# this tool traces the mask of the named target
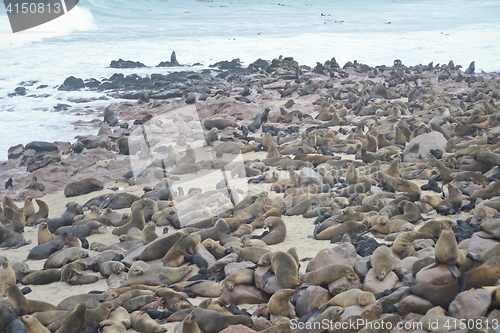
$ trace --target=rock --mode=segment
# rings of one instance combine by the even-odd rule
[[[432,247],[427,247],[423,249],[416,252],[415,253],[413,256],[417,257],[418,259],[422,259],[428,257],[435,258],[435,249]]]
[[[402,260],[401,259],[402,265],[402,266],[406,271],[410,271],[414,269],[413,268],[414,263],[418,261],[419,259],[413,256],[408,256],[410,257],[407,257]]]
[[[375,302],[371,304],[364,307],[358,305],[346,307],[343,312],[339,319],[331,324],[333,327],[328,327],[328,332],[338,332],[340,333],[357,332],[363,328],[367,322],[375,320],[379,317],[382,312],[382,304],[379,302]],[[339,322],[338,326],[334,325]],[[346,325],[341,323],[345,323],[349,323]]]
[[[269,301],[270,295],[254,286],[248,285],[235,285],[232,291],[226,290],[219,296],[219,300],[228,305],[231,304],[237,305],[244,304],[257,304],[266,303]]]
[[[484,232],[473,233],[468,246],[468,256],[475,260],[479,259],[482,253],[487,251],[499,244],[499,242],[495,239],[491,239],[479,237],[477,234],[482,234],[489,235]]]
[[[306,167],[300,170],[299,176],[298,187],[306,186],[311,185],[322,185],[323,183],[323,176],[317,172],[310,168]]]
[[[451,316],[459,319],[463,319],[467,320],[476,318],[485,315],[490,305],[491,301],[491,294],[484,289],[470,289],[472,290],[465,291],[457,295],[450,305],[448,310]]]
[[[420,134],[409,142],[403,152],[403,162],[409,163],[417,159],[430,159],[433,155],[429,153],[431,149],[439,149],[444,152],[446,152],[446,145],[447,141],[445,137],[440,132],[432,131],[429,133]]]
[[[283,289],[279,284],[275,275],[274,273],[270,278],[269,278],[265,284],[266,285],[262,285],[262,278],[265,273],[270,269],[270,266],[258,266],[260,267],[256,268],[254,274],[255,286],[260,289],[270,294],[273,294],[278,291],[282,289]]]
[[[56,163],[61,161],[61,157],[59,156],[55,156],[49,155],[47,156],[38,156],[31,158],[31,161],[27,161],[27,171],[32,172],[39,169],[44,167],[52,163]]]
[[[417,272],[418,272],[422,269],[430,265],[435,263],[435,258],[427,257],[425,257],[425,258],[417,260],[413,265],[412,269],[410,270]]]
[[[61,86],[59,86],[58,90],[71,91],[72,91],[84,88],[85,86],[84,80],[80,78],[76,78],[73,76],[69,76],[71,77],[66,78],[64,82]]]
[[[238,258],[238,256],[236,253],[232,253],[218,260],[213,264],[209,265],[208,269],[213,272],[218,274],[222,274],[224,273],[224,269],[227,264],[234,262],[236,262]]]
[[[310,261],[306,269],[306,272],[311,272],[321,268],[327,265],[336,263],[341,264],[347,264],[353,267],[357,260],[357,254],[355,249],[353,245],[349,243],[345,242],[333,248],[327,248],[320,250],[313,260]]]
[[[369,291],[374,294],[376,293],[383,292],[384,290],[393,288],[399,280],[397,275],[392,271],[385,276],[384,280],[380,281],[376,276],[373,267],[368,273],[364,280],[363,285],[361,289],[365,291]]]
[[[206,260],[209,266],[215,264],[217,260],[216,259],[203,245],[204,244],[199,244],[199,245],[195,251],[195,254],[197,254],[201,256],[202,258]]]
[[[60,153],[64,155],[68,155],[71,151],[71,146],[70,142],[65,142],[55,141],[54,144],[56,144]]]
[[[431,247],[436,244],[435,243],[432,239],[418,239],[414,241],[413,242],[413,247],[414,247],[416,251],[418,251],[427,247]]]
[[[272,326],[272,324],[270,321],[263,317],[259,317],[254,320],[254,328],[259,332],[264,330]]]
[[[258,332],[244,325],[240,324],[236,325],[233,325],[229,326],[225,329],[219,332],[222,333],[256,333]]]
[[[413,295],[409,295],[399,302],[397,307],[399,315],[405,316],[409,313],[415,313],[425,315],[428,310],[435,306],[429,301],[423,298]]]
[[[415,277],[417,284],[426,283],[437,285],[442,285],[447,284],[452,282],[456,279],[451,273],[446,264],[439,264],[439,265],[430,269],[425,269],[430,266],[425,267],[418,272]]]
[[[21,156],[23,152],[24,148],[25,147],[21,144],[18,144],[18,145],[10,147],[8,150],[8,159],[15,159]]]
[[[334,296],[344,291],[355,288],[359,288],[361,286],[361,282],[359,278],[355,280],[350,280],[345,277],[342,277],[328,284],[328,289],[333,296]]]
[[[231,275],[233,273],[240,268],[244,268],[249,267],[247,268],[253,267],[256,265],[252,262],[248,261],[243,261],[241,262],[236,262],[227,264],[224,268],[224,274],[227,276]]]
[[[124,60],[120,58],[119,60],[112,60],[109,67],[114,68],[139,68],[146,67],[144,64],[138,61]]]
[[[354,269],[357,276],[363,281],[367,274],[371,266],[370,263],[370,257],[369,256],[365,257],[364,257],[356,262],[354,266]]]
[[[399,288],[394,292],[386,296],[382,297],[379,301],[382,303],[390,303],[395,304],[399,302],[406,291],[406,290],[410,288],[406,286],[403,286]]]
[[[234,70],[241,67],[240,59],[238,58],[237,58],[230,61],[223,61],[217,62],[214,64],[207,66],[211,68],[217,67],[222,70],[228,70],[226,69]]]
[[[320,307],[331,299],[331,296],[328,290],[322,287],[318,286],[310,286],[303,290],[299,290],[299,297],[296,303],[295,309],[296,313],[299,318],[303,316],[316,307],[318,308]]]

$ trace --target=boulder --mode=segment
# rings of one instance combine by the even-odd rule
[[[440,132],[432,131],[429,133],[420,134],[409,142],[403,152],[403,162],[409,163],[417,159],[430,159],[433,155],[429,153],[431,149],[439,149],[443,152],[446,152],[446,147],[447,139]]]

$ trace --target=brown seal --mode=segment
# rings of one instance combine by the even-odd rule
[[[97,308],[91,309],[87,309],[85,322],[84,327],[85,328],[89,328],[94,321],[96,321],[99,323],[104,320],[108,319],[109,316],[112,311],[118,306],[111,302],[102,302]]]
[[[471,198],[474,198],[489,199],[500,194],[500,181],[496,181],[491,183],[486,187],[482,189],[474,191],[472,195],[471,194]]]
[[[31,249],[28,255],[28,260],[36,260],[45,259],[49,257],[53,253],[63,248],[66,244],[69,236],[67,232],[65,232],[60,235],[56,237],[52,241],[39,245],[38,245]]]
[[[84,302],[87,306],[87,308],[94,308],[98,307],[100,303],[108,301],[115,299],[119,295],[114,291],[109,291],[101,294],[81,294],[70,296],[66,298],[57,305],[57,310],[61,309],[62,310],[73,311],[74,309],[79,303]]]
[[[278,251],[273,253],[271,257],[271,271],[275,273],[277,280],[279,284],[282,288],[293,289],[302,282],[298,278],[298,265],[294,258],[290,254],[280,251]]]
[[[197,281],[188,281],[176,283],[174,286],[174,288],[180,291],[191,293],[195,294],[202,297],[220,297],[225,288],[225,286],[213,281],[207,280],[199,280]]]
[[[153,222],[148,222],[144,228],[143,229],[141,233],[142,238],[142,242],[147,245],[148,244],[154,241],[158,236],[155,232],[156,228],[156,224]]]
[[[237,123],[231,120],[227,119],[205,119],[204,121],[204,125],[207,130],[210,130],[215,127],[220,130],[222,130],[227,127],[236,127]]]
[[[199,327],[204,330],[208,333],[218,333],[226,328],[231,325],[235,325],[242,324],[251,328],[253,327],[253,321],[251,317],[244,315],[223,315],[211,310],[205,310],[200,308],[196,308],[192,311],[196,314],[196,321]]]
[[[393,243],[392,250],[395,255],[401,259],[414,254],[415,250],[412,243],[419,236],[419,232],[413,231],[407,231],[409,232],[404,232],[399,235]]]
[[[234,286],[237,285],[241,284],[246,285],[254,285],[254,270],[244,267],[237,269],[234,273],[233,273],[225,278],[221,283],[223,285],[229,290],[233,290]]]
[[[112,320],[120,323],[124,325],[126,329],[130,329],[131,325],[130,319],[130,315],[124,308],[120,306],[116,306],[114,310],[110,313],[109,318],[109,320]]]
[[[102,333],[126,333],[127,329],[124,324],[118,321],[116,321],[108,319],[103,321],[99,323],[99,327]]]
[[[180,238],[170,249],[165,255],[162,261],[164,266],[169,267],[177,267],[181,265],[184,261],[184,256],[190,254],[194,254],[194,252],[200,244],[201,238],[199,234],[194,233],[194,234],[185,235]]]
[[[194,149],[188,144],[186,148],[186,150],[185,155],[181,158],[177,160],[176,165],[178,167],[183,165],[186,164],[190,165],[195,163],[196,161],[196,153]]]
[[[17,286],[13,284],[9,284],[7,288],[7,294],[9,305],[16,314],[16,315],[20,316],[28,314],[32,314],[36,312],[42,312],[46,311],[59,310],[59,308],[49,303],[41,301],[33,300],[28,300],[21,292]]]
[[[436,206],[436,212],[443,215],[450,215],[455,214],[459,212],[462,205],[462,194],[460,190],[456,187],[451,184],[448,184],[449,195]]]
[[[263,333],[292,333],[293,331],[292,325],[290,319],[286,317],[281,317],[276,324],[260,332]]]
[[[156,291],[156,295],[162,298],[165,304],[165,308],[171,311],[175,312],[191,308],[193,307],[190,302],[186,299],[184,295],[173,290],[169,288],[161,288]]]
[[[160,333],[165,332],[168,330],[161,326],[154,320],[144,311],[135,311],[130,314],[131,320],[132,328],[139,332],[144,333]]]
[[[123,263],[115,261],[107,261],[100,265],[100,274],[106,277],[110,276],[112,274],[120,274],[120,273],[125,271],[126,269],[125,265]]]
[[[45,261],[44,265],[44,269],[53,268],[60,268],[66,264],[74,261],[81,258],[87,258],[89,255],[87,250],[77,247],[69,247],[71,248],[66,248],[58,251],[54,253]]]
[[[141,230],[144,228],[145,224],[145,220],[143,212],[144,210],[144,204],[134,207],[136,208],[132,210],[132,216],[130,222],[120,227],[113,229],[112,234],[120,236],[121,235],[125,234],[133,227],[135,227]]]
[[[272,295],[268,303],[268,308],[269,314],[273,315],[284,316],[292,318],[296,315],[294,307],[290,302],[291,297],[297,293],[294,289],[281,289]]]
[[[372,303],[376,301],[375,296],[371,292],[365,291],[355,288],[343,292],[337,295],[330,300],[328,304],[332,306],[340,306],[344,308],[355,305],[359,305],[363,307]]]
[[[133,276],[129,278],[123,282],[123,286],[131,285],[135,285],[139,284],[144,285],[156,286],[163,283],[167,283],[168,286],[179,281],[183,279],[186,275],[190,273],[192,269],[190,266],[183,266],[181,267],[155,267],[148,270],[139,275]]]
[[[81,332],[84,328],[85,323],[86,319],[87,307],[85,303],[81,303],[76,306],[74,310],[63,319],[59,328],[55,333],[77,333]]]
[[[17,209],[19,210],[14,211],[12,222],[6,226],[4,228],[9,229],[18,233],[21,234],[24,232],[25,222],[25,217],[23,211],[22,213],[22,209]]]
[[[185,228],[177,232],[168,234],[168,235],[161,236],[151,243],[147,245],[143,252],[138,256],[138,260],[148,261],[163,258],[170,249],[176,242],[184,236],[193,230],[189,228]]]
[[[225,252],[226,248],[221,245],[217,242],[210,238],[206,238],[202,243],[202,244],[217,260],[225,256]]]
[[[102,181],[96,178],[87,178],[68,184],[65,188],[64,193],[66,197],[72,197],[90,193],[96,191],[101,191],[104,187]]]
[[[181,333],[200,333],[200,330],[196,322],[196,314],[192,311],[184,320],[183,322],[182,329]]]
[[[30,226],[35,224],[39,222],[40,220],[48,217],[49,212],[49,208],[47,204],[43,201],[39,199],[36,199],[37,204],[39,208],[37,212],[29,217],[26,223],[26,224]]]
[[[16,282],[16,275],[12,267],[9,266],[8,262],[4,261],[0,266],[0,295],[4,295],[6,288],[7,284],[15,284]]]
[[[22,322],[23,322],[26,327],[27,331],[30,333],[50,333],[50,331],[38,321],[38,319],[30,315],[25,315],[21,317],[20,318]]]
[[[221,235],[228,233],[230,228],[229,227],[228,223],[223,219],[218,219],[212,227],[198,231],[199,236],[200,235],[202,243],[203,242],[209,238],[215,241],[219,240]]]
[[[254,263],[258,263],[261,257],[266,254],[270,252],[269,249],[265,248],[257,247],[251,247],[249,248],[237,248],[233,251],[238,255],[238,257],[246,261],[250,261]]]
[[[85,264],[77,262],[73,262],[68,264],[64,266],[61,272],[61,280],[71,285],[75,285],[90,284],[95,282],[99,280],[99,276],[90,275],[82,272],[82,270],[86,270],[87,268]]]
[[[385,276],[394,269],[396,264],[395,259],[391,250],[386,246],[385,245],[377,247],[370,257],[370,265],[374,268],[375,274],[380,281],[384,280]]]
[[[21,283],[27,285],[31,284],[36,285],[42,285],[60,281],[61,279],[61,269],[43,269],[45,270],[36,271],[32,272],[21,279]]]
[[[341,235],[342,233],[346,233],[351,234],[356,233],[358,234],[365,231],[369,229],[369,222],[370,221],[366,220],[362,222],[349,221],[339,224],[320,231],[319,233],[315,234],[315,238],[319,240],[330,240],[334,237]],[[317,232],[315,229],[315,233]]]
[[[25,216],[25,218],[28,218],[36,213],[35,207],[33,203],[33,199],[31,196],[27,196],[24,202],[23,212]]]
[[[344,264],[330,264],[312,272],[306,273],[302,275],[301,280],[305,283],[313,285],[319,285],[328,284],[342,277],[345,277],[350,280],[356,280],[357,278],[356,274],[351,266]]]

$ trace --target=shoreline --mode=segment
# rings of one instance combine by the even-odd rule
[[[499,73],[468,75],[457,69],[446,67],[413,66],[373,67],[355,63],[345,68],[336,67],[333,61],[315,67],[301,66],[298,72],[293,58],[276,59],[270,70],[245,68],[221,71],[222,77],[196,75],[190,78],[184,75],[167,82],[158,90],[148,90],[140,83],[120,94],[131,94],[131,101],[110,103],[112,112],[119,121],[112,126],[98,123],[104,118],[105,106],[94,110],[95,120],[77,122],[82,126],[92,124],[102,135],[80,138],[84,151],[77,153],[78,148],[68,142],[56,143],[60,151],[39,153],[19,148],[14,159],[0,163],[0,179],[6,180],[12,176],[14,189],[0,189],[0,197],[11,196],[20,208],[25,197],[41,198],[50,206],[49,218],[55,218],[64,212],[66,203],[74,201],[81,205],[101,194],[126,193],[142,196],[144,186],[154,187],[164,177],[174,181],[171,189],[174,198],[182,196],[177,184],[183,180],[181,174],[172,174],[174,167],[167,166],[159,178],[156,159],[169,157],[160,148],[173,145],[179,159],[186,150],[186,143],[195,146],[200,167],[194,178],[206,176],[208,182],[198,185],[203,193],[222,194],[215,186],[220,180],[210,169],[216,170],[220,162],[231,166],[226,183],[238,180],[238,165],[233,155],[226,151],[219,158],[211,151],[223,143],[236,143],[244,152],[241,156],[251,170],[243,169],[243,181],[231,188],[244,198],[246,184],[249,196],[266,191],[269,204],[289,209],[285,195],[270,190],[273,183],[247,184],[247,179],[256,177],[267,155],[266,151],[252,152],[264,136],[261,125],[255,132],[246,134],[240,126],[248,128],[266,107],[270,108],[266,129],[273,133],[272,142],[276,141],[276,134],[281,131],[276,147],[278,156],[303,157],[296,154],[299,148],[312,156],[311,161],[327,152],[334,155],[330,162],[315,163],[310,174],[300,178],[324,187],[326,179],[338,179],[328,190],[331,196],[320,199],[311,194],[305,198],[294,197],[298,204],[314,197],[324,212],[347,214],[359,208],[363,214],[389,205],[393,198],[379,199],[376,204],[363,204],[363,199],[384,191],[379,186],[384,176],[364,170],[364,166],[377,166],[376,170],[386,172],[394,159],[400,160],[401,177],[420,188],[433,176],[448,193],[430,149],[441,149],[440,161],[467,169],[480,159],[475,154],[497,144],[500,122],[495,118],[500,104],[498,94]],[[322,249],[337,249],[336,257],[355,266],[359,288],[367,277],[367,269],[360,271],[358,262],[366,262],[367,256],[359,256],[361,239],[351,233],[352,244],[334,244],[316,239],[316,217],[302,217],[303,213],[291,215],[280,216],[287,227],[286,239],[280,243],[268,246],[271,251],[286,251],[295,245],[300,262],[300,277]],[[372,281],[371,287],[378,292],[412,282],[420,283],[424,280],[403,273],[412,271],[413,262],[426,258],[434,258],[434,239],[416,239],[413,245],[421,249],[418,257],[395,259],[397,272],[390,276],[396,281]],[[107,291],[109,281],[101,277],[96,284],[69,287],[64,281],[41,286],[30,286],[33,292],[26,296],[32,299],[49,299],[54,304],[71,295],[97,290]],[[480,174],[488,174],[485,180],[453,180],[451,184],[464,190],[460,205],[468,204],[473,193],[494,182],[497,166],[492,166]],[[417,231],[430,220],[443,217],[424,198],[437,193],[424,189],[416,199],[410,198],[421,215],[410,227]],[[103,190],[68,198],[63,195],[65,185],[89,177],[99,178],[103,184]],[[234,126],[218,130],[218,140],[208,147],[195,145],[205,140],[208,130],[200,125],[198,119],[227,119],[235,122]],[[343,311],[340,321],[354,320],[357,316],[371,321],[382,317],[382,298],[371,305]],[[4,251],[9,261],[21,261],[36,244],[37,226],[27,226],[24,235],[32,244]],[[354,183],[369,179],[370,188],[341,195],[348,177],[343,166],[354,162],[357,172]],[[454,225],[460,219],[472,225],[491,219],[497,212],[492,208],[478,218],[470,212],[457,211],[447,216]],[[119,243],[118,236],[110,234],[114,226],[99,226],[96,233],[88,236],[88,242]],[[369,158],[360,151],[370,145],[369,131],[376,131],[394,144],[371,147]],[[436,284],[449,280],[449,272],[438,267],[429,271],[426,277]],[[392,232],[385,238],[378,238],[374,232],[366,234],[382,244],[393,244],[395,236],[408,229],[406,224],[403,229]],[[429,306],[426,302],[424,308],[412,308],[408,321],[420,320]],[[33,174],[46,187],[44,191],[26,189]],[[465,152],[456,152],[465,147],[455,148],[473,136],[477,149]],[[403,144],[396,143],[400,124],[410,131]],[[287,180],[289,172],[268,163],[269,172],[276,171],[282,180]],[[126,150],[139,149],[136,155],[125,155],[118,152],[125,147],[120,139],[129,137]],[[222,196],[225,200],[207,206],[213,214],[229,199]],[[165,99],[154,99],[175,92],[181,95],[185,89],[188,96]],[[43,260],[28,260],[31,269],[42,269]],[[148,155],[139,137],[145,132],[153,134],[146,142]],[[421,135],[427,136],[414,151],[408,148]],[[408,189],[395,186],[396,195],[413,194]],[[197,220],[192,226],[211,227],[202,218]],[[149,100],[137,103],[140,92],[147,92]],[[239,305],[253,313],[259,304]],[[353,287],[350,281],[337,282],[341,288]],[[315,209],[310,201],[304,212],[312,214]],[[178,331],[177,322],[161,326]],[[475,204],[491,202],[496,198],[483,198]],[[341,252],[342,246],[354,249],[355,253]],[[156,235],[163,234],[163,226],[155,226]],[[191,301],[197,305],[207,297],[198,297]],[[262,235],[263,229],[252,230],[252,235]],[[246,86],[250,88],[250,95],[241,94]],[[194,104],[187,103],[193,93],[196,100]],[[35,169],[36,164],[45,161],[47,165]],[[207,153],[203,164],[199,159],[203,153]],[[131,256],[129,250],[123,250],[124,257]],[[270,324],[260,319],[261,328]],[[130,213],[130,207],[116,211]],[[125,77],[109,82],[119,84]],[[123,177],[133,169],[133,177]],[[265,212],[262,207],[256,213],[260,216]],[[478,244],[472,241],[467,248],[472,257],[471,243]],[[284,105],[291,100],[295,102],[289,107]],[[84,108],[70,112],[86,112]],[[279,317],[271,317],[274,325]],[[386,83],[383,90],[377,83]],[[170,224],[169,232],[176,231]],[[119,187],[116,192],[108,188]],[[287,119],[297,109],[296,115]]]

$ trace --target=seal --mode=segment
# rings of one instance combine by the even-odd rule
[[[87,178],[68,184],[65,188],[64,193],[66,197],[72,197],[87,194],[96,191],[101,191],[104,187],[102,181],[97,178]]]
[[[66,244],[69,236],[66,232],[56,237],[52,241],[39,245],[38,245],[31,249],[28,255],[27,259],[32,260],[39,260],[48,258],[52,254],[58,251],[63,248]]]
[[[270,270],[275,273],[278,282],[281,287],[287,289],[293,289],[302,282],[298,278],[298,265],[294,258],[290,254],[280,251],[276,251],[271,257],[271,266]],[[262,285],[265,285],[265,281],[263,281]],[[262,280],[265,280],[264,276]]]
[[[262,256],[270,252],[270,250],[266,248],[256,247],[251,247],[249,248],[235,248],[234,251],[238,256],[240,258],[244,260],[245,261],[250,261],[256,264],[257,264]]]
[[[63,319],[59,328],[55,333],[78,333],[82,331],[84,327],[86,319],[87,307],[85,303],[81,303],[76,306],[74,310]]]
[[[301,280],[305,283],[316,285],[325,285],[330,283],[342,277],[345,277],[350,280],[356,280],[357,277],[352,267],[348,265],[344,264],[330,264],[315,271],[303,274]]]
[[[125,271],[126,269],[125,265],[123,263],[115,261],[107,261],[100,265],[100,274],[106,277],[110,276],[112,274],[120,274],[120,273]]]
[[[188,315],[187,315],[183,322],[182,329],[181,333],[200,333],[200,331],[199,327],[196,322],[196,313],[192,312]]]
[[[120,306],[116,306],[114,310],[110,313],[109,318],[109,320],[112,320],[120,323],[124,325],[126,329],[130,329],[131,325],[130,319],[130,315],[124,308]]]
[[[21,234],[24,232],[25,222],[25,217],[22,211],[22,209],[17,209],[19,210],[14,211],[14,213],[12,221],[9,225],[5,226],[5,228]]]
[[[33,199],[31,196],[27,196],[24,202],[23,211],[24,216],[25,214],[25,218],[28,218],[36,213],[35,207],[33,203]]]
[[[269,314],[273,315],[291,317],[289,318],[294,318],[296,314],[294,306],[290,302],[290,298],[297,293],[294,289],[281,289],[273,294],[269,300],[268,304],[268,308]]]
[[[167,328],[162,327],[145,312],[143,311],[135,311],[130,314],[132,328],[139,332],[144,333],[159,333],[166,332]]]
[[[43,285],[48,284],[53,282],[57,282],[61,280],[61,269],[43,269],[45,270],[36,271],[32,272],[21,279],[21,283],[28,285]]]
[[[225,279],[221,281],[221,284],[225,286],[227,290],[231,291],[233,290],[235,285],[243,284],[244,285],[254,285],[254,270],[247,268],[243,267],[238,269],[233,273],[225,278]]]
[[[53,240],[56,236],[56,235],[51,234],[48,228],[48,225],[44,222],[43,222],[39,225],[38,232],[38,245],[44,244],[49,242]]]
[[[462,205],[462,192],[458,188],[453,185],[449,183],[448,188],[449,195],[437,205],[436,210],[437,213],[443,215],[451,215],[460,212],[460,208]]]
[[[387,246],[383,245],[376,248],[372,254],[370,258],[370,265],[374,268],[375,274],[380,281],[384,280],[385,276],[391,271],[394,270],[396,262],[392,252]]]
[[[195,308],[193,311],[196,316],[196,321],[200,329],[204,330],[208,333],[216,333],[220,332],[226,328],[231,325],[235,325],[242,324],[248,327],[252,328],[254,324],[252,318],[246,315],[223,315],[211,310],[207,310],[199,308]]]
[[[132,210],[132,216],[130,222],[120,227],[113,229],[112,234],[119,236],[126,234],[132,227],[136,227],[137,229],[142,230],[145,226],[145,219],[143,214],[144,208],[144,204],[136,206],[134,210]]]
[[[94,321],[96,321],[99,323],[104,320],[108,319],[109,316],[112,311],[118,306],[111,302],[102,302],[97,308],[93,309],[87,309],[85,322],[84,327],[85,328],[89,328]]]
[[[222,130],[227,127],[236,127],[237,123],[231,120],[227,119],[205,119],[204,121],[204,125],[207,130],[210,130],[215,127],[220,130]]]
[[[398,258],[402,259],[415,253],[415,250],[412,244],[415,239],[419,236],[419,232],[413,231],[407,231],[409,232],[404,232],[399,235],[394,242],[392,247],[392,251]]]
[[[28,189],[35,190],[44,191],[45,188],[43,184],[39,182],[36,175],[33,175],[31,179],[29,184]]]
[[[175,312],[180,311],[186,309],[192,309],[193,305],[189,302],[183,294],[175,291],[169,288],[161,288],[156,291],[156,295],[162,298],[165,304],[165,308],[171,311]]]
[[[228,223],[223,219],[218,219],[212,227],[205,229],[203,229],[197,232],[200,236],[202,243],[206,240],[208,239],[212,239],[214,241],[218,241],[222,235],[228,233],[230,229]]]
[[[7,333],[27,333],[27,329],[22,322],[8,305],[0,304],[0,331]]]
[[[15,284],[16,282],[16,275],[12,267],[10,267],[7,261],[4,261],[0,266],[0,295],[3,295],[6,289],[6,285],[9,284]]]
[[[8,302],[10,307],[18,317],[27,314],[32,314],[36,312],[41,312],[48,311],[59,310],[59,308],[49,303],[41,301],[33,300],[28,300],[22,293],[17,286],[13,284],[9,284],[7,287],[7,292]]]
[[[102,209],[107,208],[115,209],[130,208],[133,203],[141,198],[130,193],[109,193],[111,194],[106,194],[93,198],[86,202],[83,206],[88,208],[91,206],[96,206]]]
[[[206,238],[202,243],[202,244],[217,260],[225,256],[225,252],[226,248],[221,245],[217,242],[210,238]]]
[[[185,228],[177,232],[164,235],[160,236],[154,241],[146,246],[146,247],[143,251],[138,257],[139,260],[148,261],[159,259],[165,256],[165,255],[175,243],[179,240],[184,236],[193,231],[189,228]]]
[[[154,241],[158,236],[155,232],[156,228],[156,224],[153,222],[148,222],[141,232],[142,242],[146,245]]]
[[[331,299],[328,303],[331,306],[340,306],[344,308],[355,305],[359,305],[363,307],[368,305],[376,301],[375,296],[371,292],[365,291],[355,288],[343,292],[337,295]]]
[[[127,276],[127,278],[131,278],[131,277],[143,274],[146,271],[150,270],[151,268],[146,262],[142,261],[138,260],[140,261],[135,261],[129,269]]]
[[[99,280],[100,277],[83,273],[82,274],[82,270],[86,270],[86,265],[82,263],[77,262],[73,262],[66,265],[62,268],[61,275],[61,280],[71,285],[75,285],[90,284],[95,282]]]
[[[221,295],[224,290],[224,286],[216,282],[208,280],[199,280],[197,281],[192,281],[180,282],[174,285],[177,290],[185,292],[190,293],[203,297],[217,297],[221,296]]]
[[[179,281],[183,279],[186,275],[190,273],[192,269],[190,266],[183,266],[174,268],[168,267],[156,267],[144,272],[139,275],[133,276],[129,278],[123,282],[122,286],[142,284],[144,285],[156,286],[166,282],[168,286]]]
[[[260,332],[263,333],[292,333],[293,331],[291,322],[289,318],[285,317],[281,317],[276,324]]]
[[[458,327],[460,324],[460,320],[450,316],[446,316],[444,309],[438,306],[428,310],[424,317],[420,320],[423,324],[423,328],[428,331],[444,332],[448,331],[448,325],[452,325]]]
[[[45,261],[44,265],[44,269],[53,268],[60,268],[66,264],[74,261],[81,258],[87,258],[89,255],[87,250],[81,248],[75,247],[65,248],[54,253]]]
[[[184,257],[188,254],[194,254],[194,252],[200,244],[201,238],[199,234],[189,234],[181,237],[167,252],[162,260],[164,266],[169,267],[177,267],[181,265],[184,261]]]
[[[29,226],[37,224],[40,220],[48,217],[49,212],[49,208],[47,204],[43,201],[39,199],[34,200],[37,202],[38,207],[39,207],[37,212],[29,217],[25,224],[29,225]]]
[[[101,294],[81,294],[70,296],[66,298],[58,304],[57,308],[61,310],[72,311],[79,303],[83,302],[88,306],[86,307],[90,309],[98,307],[100,303],[108,301],[115,299],[119,295],[114,291],[108,291]]]
[[[68,202],[66,205],[66,211],[58,218],[47,220],[46,222],[48,226],[51,233],[55,233],[58,228],[63,226],[67,226],[71,225],[74,221],[74,217],[76,216],[76,212],[78,205],[77,203],[73,202]]]
[[[102,333],[124,333],[128,330],[127,329],[121,322],[107,319],[99,323],[99,329],[100,327]]]
[[[30,315],[25,315],[20,318],[26,327],[27,331],[30,333],[50,333],[50,331],[44,326],[40,323],[37,318]]]

